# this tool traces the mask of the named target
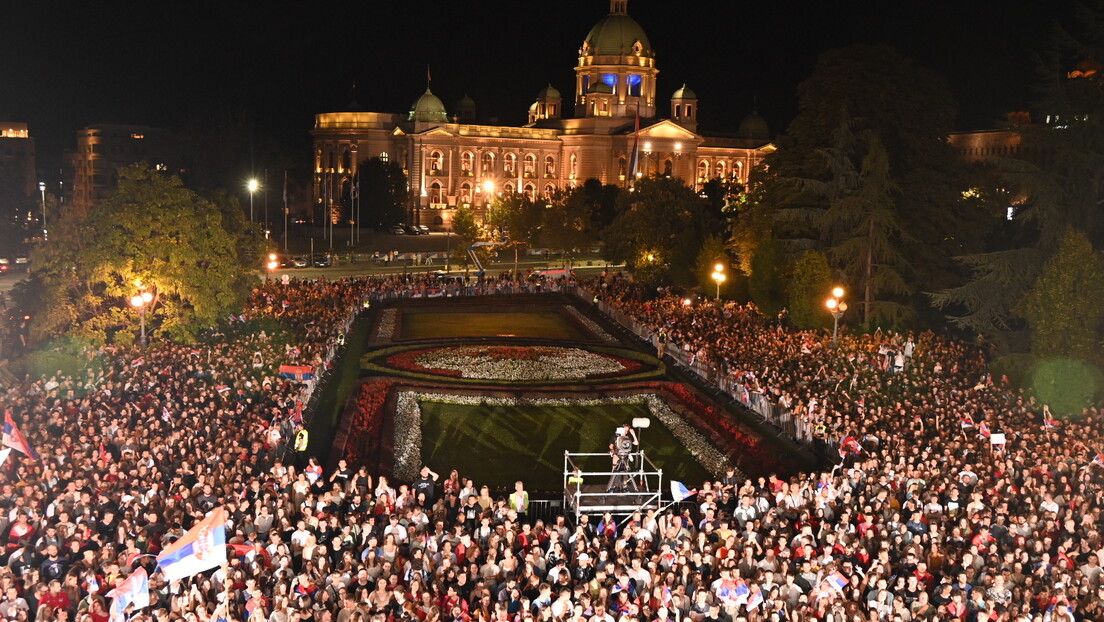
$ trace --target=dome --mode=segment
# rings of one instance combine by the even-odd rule
[[[417,121],[436,122],[448,122],[446,110],[440,99],[436,96],[427,88],[426,92],[417,99],[413,104],[409,116],[409,120]]]
[[[608,94],[613,94],[613,89],[610,85],[600,81],[591,86],[589,93]]]
[[[457,110],[470,108],[474,110],[475,104],[473,99],[469,97],[466,93],[456,104]]]
[[[741,138],[762,140],[766,141],[770,141],[770,133],[767,123],[764,118],[759,115],[756,110],[741,120],[738,131]]]
[[[697,96],[695,92],[688,88],[686,84],[684,83],[681,88],[675,91],[671,98],[674,99],[697,99]]]
[[[626,13],[612,12],[595,24],[584,41],[584,46],[591,55],[632,55],[634,51],[634,45],[639,41],[641,56],[654,57],[654,53],[651,47],[649,39],[640,25]]]
[[[562,99],[561,93],[554,87],[550,84],[537,94],[537,99]]]

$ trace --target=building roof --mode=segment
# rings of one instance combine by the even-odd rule
[[[655,57],[649,40],[642,27],[627,13],[612,12],[596,23],[587,36],[584,43],[593,55],[629,55],[633,53],[634,44],[639,42],[641,46],[640,56]]]
[[[409,120],[428,122],[448,122],[447,112],[441,100],[431,92],[427,86],[425,93],[420,96],[412,105],[409,115]]]
[[[740,138],[763,140],[770,140],[770,135],[769,128],[764,118],[759,115],[757,111],[753,111],[740,122],[738,133]]]
[[[672,96],[672,99],[697,99],[697,96],[695,92],[687,87],[685,83],[677,90],[676,90]]]
[[[550,84],[549,84],[537,94],[537,99],[562,99],[561,92]]]

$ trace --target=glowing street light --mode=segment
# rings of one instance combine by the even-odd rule
[[[254,196],[259,187],[258,179],[252,178],[248,180],[247,187],[250,194],[250,222],[254,223]]]
[[[135,308],[139,315],[140,319],[140,343],[143,348],[147,345],[146,326],[145,320],[148,307],[153,299],[153,294],[147,291],[143,291],[130,298],[130,304]]]
[[[839,320],[848,308],[847,303],[841,299],[845,292],[843,288],[838,286],[832,289],[832,297],[826,300],[825,305],[833,317],[834,321],[833,328],[833,348],[838,347],[838,324]]]
[[[268,256],[268,260],[266,264],[267,271],[266,276],[266,282],[268,281],[274,271],[279,265],[276,253],[270,253]]]
[[[721,285],[726,279],[726,275],[724,271],[725,266],[718,262],[714,267],[714,271],[711,275],[716,284],[716,300],[719,301],[719,290]]]

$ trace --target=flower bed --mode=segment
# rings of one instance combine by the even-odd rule
[[[415,350],[394,354],[386,359],[386,365],[395,369],[461,378],[511,382],[541,382],[565,380],[581,380],[636,373],[644,367],[641,363],[620,357],[576,348],[545,346],[505,346],[504,345],[447,347]]]

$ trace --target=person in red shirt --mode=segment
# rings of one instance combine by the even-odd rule
[[[57,580],[52,580],[49,584],[49,591],[40,599],[39,606],[49,606],[53,611],[60,610],[69,611],[72,605],[71,599],[67,592],[63,591],[61,582]]]

